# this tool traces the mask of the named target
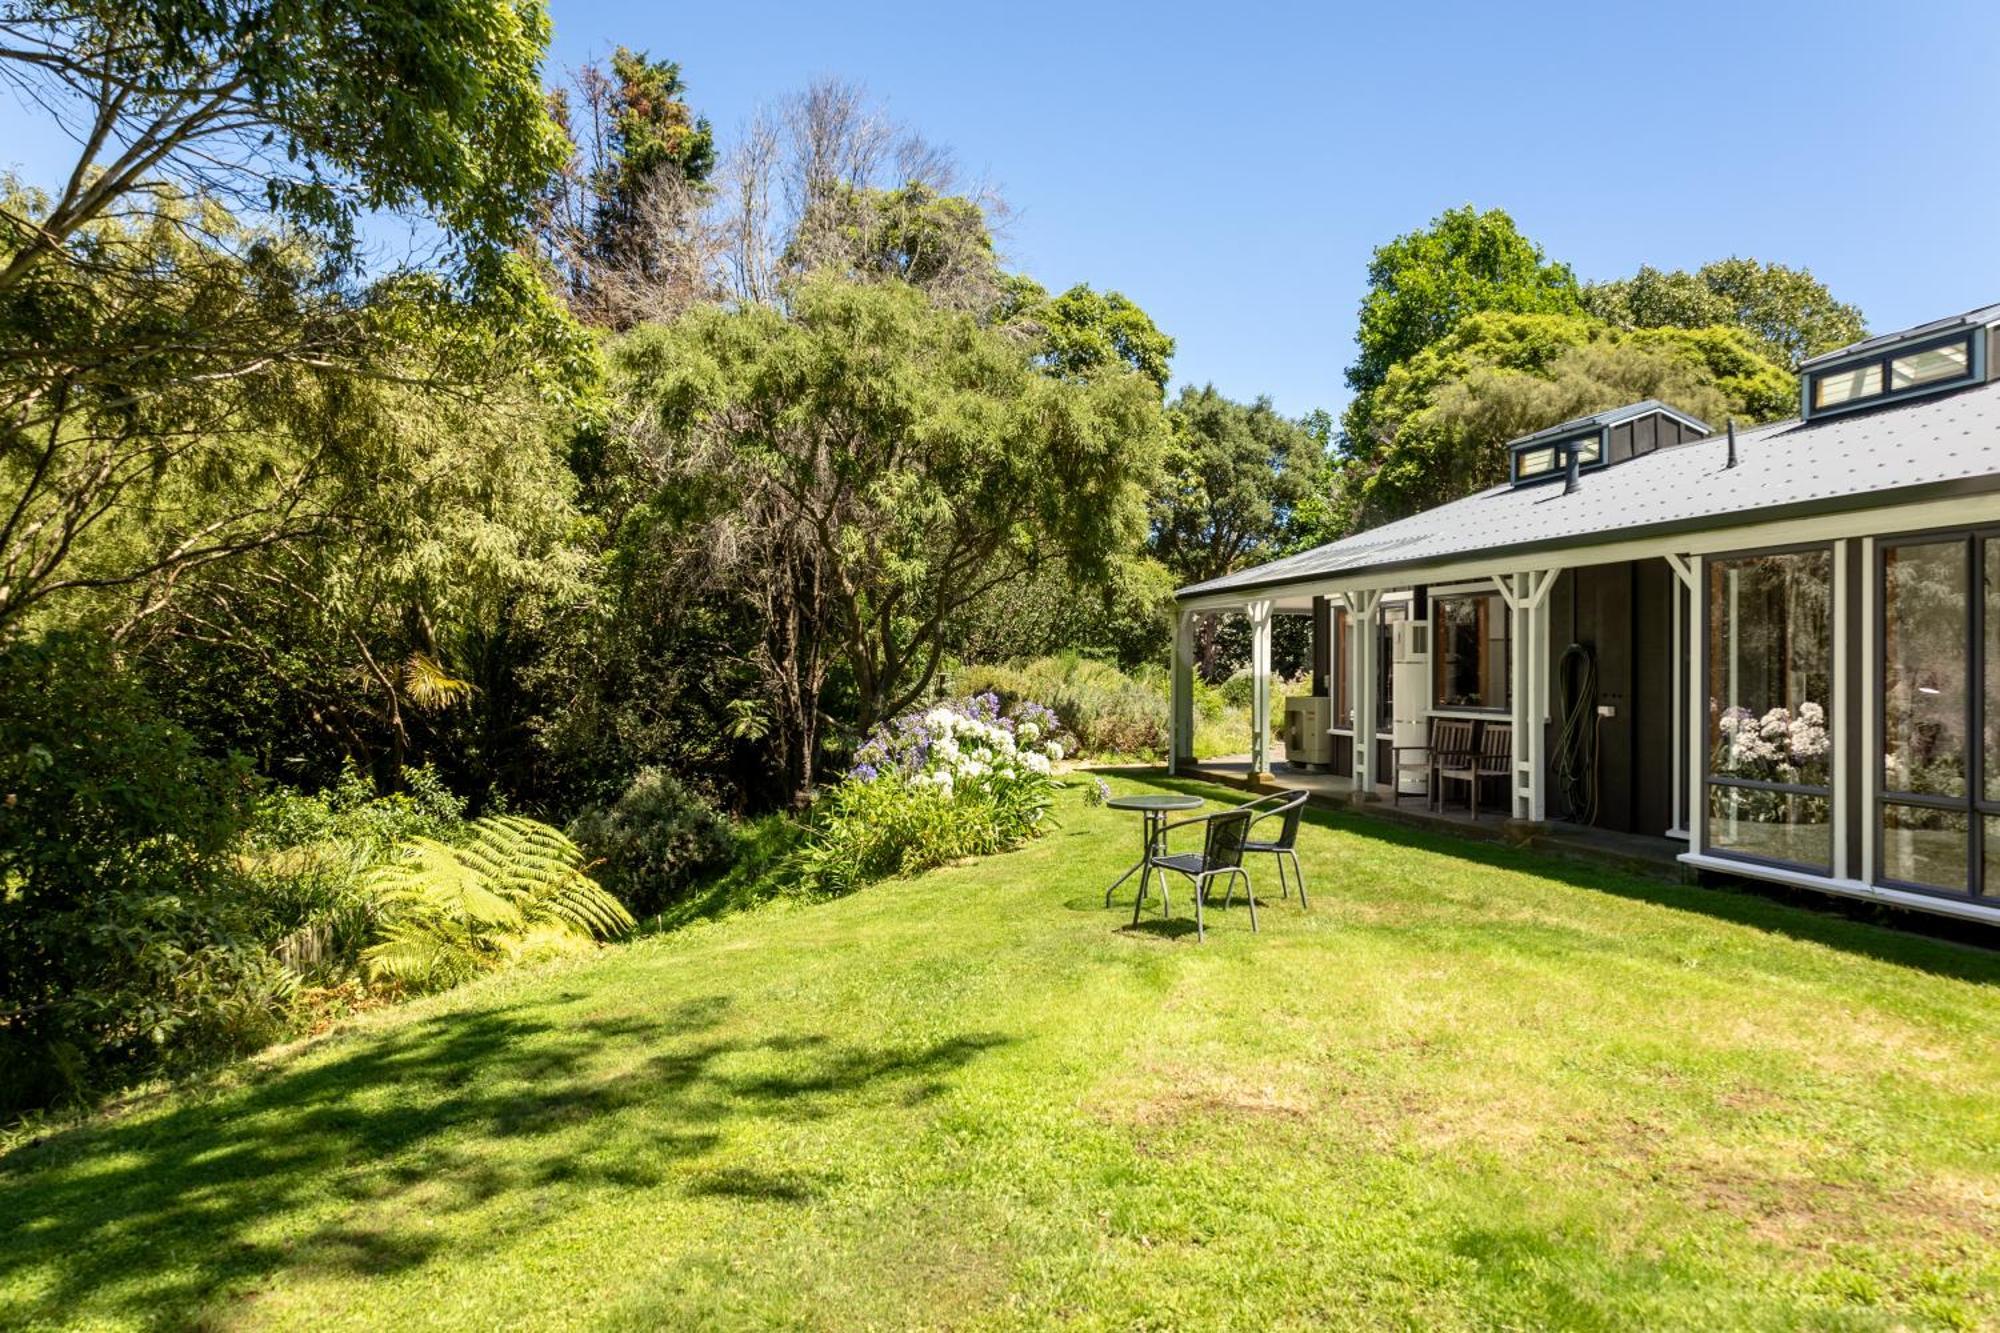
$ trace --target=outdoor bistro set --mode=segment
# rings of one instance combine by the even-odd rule
[[[1137,926],[1153,872],[1161,871],[1160,894],[1163,914],[1170,912],[1164,872],[1174,871],[1192,880],[1197,937],[1205,940],[1204,901],[1214,880],[1226,882],[1224,907],[1228,907],[1237,880],[1241,879],[1249,904],[1252,929],[1257,930],[1256,898],[1244,862],[1246,855],[1269,854],[1276,863],[1284,896],[1290,896],[1285,867],[1289,861],[1292,879],[1297,881],[1302,906],[1309,906],[1295,845],[1307,794],[1301,791],[1267,796],[1215,814],[1168,822],[1169,814],[1200,808],[1204,800],[1192,795],[1150,794],[1115,797],[1106,802],[1108,808],[1140,812],[1142,819],[1142,856],[1106,890],[1105,905],[1110,906],[1115,890],[1136,872],[1142,877],[1134,905],[1133,924]],[[1205,826],[1202,851],[1173,853],[1167,845],[1167,833],[1196,825]],[[1275,837],[1251,838],[1255,825],[1276,820]]]

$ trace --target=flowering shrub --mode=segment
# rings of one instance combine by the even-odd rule
[[[858,750],[845,780],[821,797],[814,813],[814,831],[795,862],[803,888],[837,894],[890,875],[911,874],[961,857],[1002,851],[1038,834],[1046,825],[1053,794],[1052,767],[1065,753],[1064,739],[1054,713],[1038,703],[1023,701],[1004,714],[995,695],[987,694],[903,716],[876,730]]]
[[[1800,703],[1796,715],[1780,705],[1759,716],[1747,708],[1733,706],[1723,712],[1718,720],[1719,738],[1715,760],[1716,771],[1746,778],[1810,785],[1824,784],[1830,744],[1826,716],[1823,706],[1811,701]]]

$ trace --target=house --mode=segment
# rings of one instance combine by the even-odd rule
[[[1504,758],[1485,799],[1529,828],[1560,820],[1678,840],[1685,865],[1969,918],[2000,921],[2000,305],[1864,341],[1804,363],[1798,419],[1746,430],[1715,426],[1654,400],[1563,423],[1512,443],[1508,481],[1486,491],[1316,549],[1179,590],[1174,656],[1173,765],[1191,767],[1193,625],[1199,615],[1243,614],[1253,627],[1253,770],[1270,769],[1269,630],[1274,615],[1310,615],[1331,770],[1364,802],[1424,789],[1425,768],[1397,765],[1395,746],[1423,746],[1436,719],[1459,718],[1496,733]]]

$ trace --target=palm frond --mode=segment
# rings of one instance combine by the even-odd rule
[[[435,657],[422,651],[414,651],[404,661],[401,671],[403,687],[411,702],[421,709],[436,711],[447,708],[472,694],[476,688],[471,682],[452,676]]]

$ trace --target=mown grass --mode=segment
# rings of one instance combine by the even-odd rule
[[[2000,1316],[2000,960],[1994,955],[1727,892],[1651,883],[1364,822],[1316,815],[1303,837],[1313,910],[1266,895],[1260,936],[1239,906],[1214,913],[1205,946],[1185,926],[1104,909],[1101,887],[1131,858],[1136,826],[1067,794],[1058,830],[1024,850],[812,907],[782,902],[362,1020],[345,1033],[0,1159],[0,1326],[219,1324],[263,1327],[1234,1326],[1853,1328],[1992,1325]]]

